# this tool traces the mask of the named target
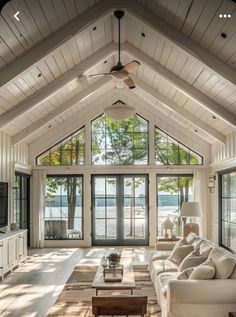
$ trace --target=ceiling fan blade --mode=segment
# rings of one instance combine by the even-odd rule
[[[109,75],[110,77],[110,73],[101,73],[97,74],[93,74],[87,75],[88,78],[93,77],[97,77],[108,76]]]
[[[124,66],[122,70],[122,71],[126,71],[126,72],[130,73],[136,70],[140,64],[141,63],[135,60],[134,60]]]
[[[126,85],[127,85],[129,89],[134,89],[136,87],[133,80],[129,77],[123,80]]]

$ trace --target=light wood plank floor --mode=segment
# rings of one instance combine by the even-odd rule
[[[99,248],[94,247],[89,249],[83,248],[61,248],[39,249],[30,249],[27,263],[21,266],[12,273],[7,275],[5,279],[0,282],[0,317],[46,317],[48,311],[53,305],[73,270],[74,266],[79,263],[84,264],[91,264],[98,265],[102,256],[107,255],[114,250],[114,248]],[[148,263],[149,252],[151,248],[132,248],[126,247],[123,251],[132,253],[133,263]],[[121,253],[122,247],[118,247],[115,249]]]

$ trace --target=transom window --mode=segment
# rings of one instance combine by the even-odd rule
[[[79,130],[75,132],[65,139],[59,142],[36,158],[36,164],[46,166],[64,166],[83,165],[85,160],[85,152],[84,131],[84,127]]]
[[[155,158],[156,164],[165,165],[203,165],[203,157],[192,150],[178,141],[168,135],[158,128],[156,126],[155,131]]]
[[[92,122],[92,165],[144,165],[148,164],[148,122],[138,115],[135,115],[128,119],[120,121],[116,121],[104,114],[103,114]]]

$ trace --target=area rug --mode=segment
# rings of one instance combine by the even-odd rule
[[[94,316],[92,313],[91,300],[92,296],[95,296],[95,289],[91,288],[92,283],[98,267],[92,266],[86,266],[82,265],[75,268],[68,280],[63,290],[59,296],[56,302],[49,312],[48,317],[90,317]],[[148,305],[147,309],[148,311],[147,316],[157,317],[161,317],[161,310],[156,299],[156,293],[150,278],[150,276],[146,265],[134,267],[134,272],[135,276],[136,288],[134,291],[134,295],[143,295],[148,296]],[[99,295],[112,295],[122,295],[130,295],[130,291],[121,290],[119,291],[99,291]]]

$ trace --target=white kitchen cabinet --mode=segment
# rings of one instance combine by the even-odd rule
[[[27,230],[18,230],[20,231],[9,232],[5,234],[0,234],[0,276],[3,280],[5,274],[10,271],[14,271],[12,270],[21,263],[26,261],[27,259]]]

